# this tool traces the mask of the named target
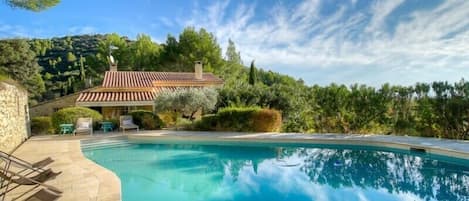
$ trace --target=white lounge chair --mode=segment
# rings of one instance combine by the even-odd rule
[[[139,131],[139,126],[133,123],[133,119],[132,116],[128,115],[123,115],[125,116],[120,116],[120,127],[123,131],[125,134],[125,129],[137,129],[135,130]]]
[[[74,133],[75,136],[77,132],[78,133],[89,132],[91,136],[92,134],[93,136],[93,125],[92,118],[78,118],[76,124],[75,129],[73,133]]]

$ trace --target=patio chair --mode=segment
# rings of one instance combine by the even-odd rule
[[[26,177],[20,174],[7,170],[3,169],[0,173],[0,178],[8,183],[5,185],[2,184],[1,188],[3,192],[1,192],[0,197],[3,201],[6,194],[16,188],[22,185],[34,185],[31,190],[25,192],[13,200],[15,200],[25,195],[40,186],[45,187],[31,195],[24,200],[33,201],[31,200],[50,201],[57,200],[61,195],[62,191],[50,185],[44,184],[45,181],[55,178],[60,172],[56,173],[49,169],[36,175],[32,177]],[[8,188],[11,183],[18,184],[12,188]]]
[[[93,125],[92,118],[78,118],[76,124],[75,128],[76,128],[73,133],[74,133],[75,136],[77,132],[78,133],[89,132],[91,136],[92,134],[93,136]]]
[[[22,169],[19,173],[21,173],[28,170],[40,172],[45,170],[43,168],[55,161],[52,158],[48,157],[34,163],[30,163],[26,161],[7,153],[0,151],[0,160],[2,160],[5,164],[3,169],[7,170],[12,166]]]
[[[133,121],[132,116],[128,115],[123,115],[125,116],[120,116],[120,127],[123,131],[125,134],[125,129],[137,129],[138,132],[139,130],[139,126],[133,123]]]
[[[61,194],[57,193],[54,192],[45,188],[42,188],[42,189],[25,199],[25,201],[54,201],[61,197]]]

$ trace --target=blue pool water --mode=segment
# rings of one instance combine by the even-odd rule
[[[469,201],[469,160],[453,159],[440,156],[393,149],[378,149],[370,147],[291,144],[254,144],[218,143],[184,144],[180,142],[170,142],[158,144],[151,144],[127,142],[122,146],[99,148],[82,148],[85,156],[117,174],[121,180],[123,201],[139,201],[150,200],[173,201],[284,201],[288,200],[295,201],[375,201],[394,201],[406,200],[411,201],[428,200]]]

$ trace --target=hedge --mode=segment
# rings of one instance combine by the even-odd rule
[[[99,127],[98,122],[102,121],[103,118],[101,114],[98,112],[89,108],[81,107],[67,107],[69,108],[64,108],[56,112],[52,115],[52,121],[53,127],[57,133],[60,132],[60,124],[68,123],[71,124],[75,124],[78,118],[85,117],[83,118],[90,117],[91,117],[93,121],[93,128],[95,129],[99,129]]]
[[[153,112],[145,110],[138,110],[130,112],[131,117],[132,116],[134,123],[138,125],[141,129],[149,130],[153,130],[162,128],[164,125],[163,121],[156,115]]]
[[[254,131],[259,132],[279,132],[282,125],[282,119],[281,114],[279,111],[271,109],[264,109],[256,111],[252,114],[253,126]]]
[[[271,109],[263,109],[255,107],[237,108],[231,107],[229,108],[224,108],[218,111],[216,115],[205,116],[194,124],[194,129],[198,130],[202,130],[209,131],[211,130],[224,131],[257,132],[275,132],[280,131],[282,119],[279,111]]]
[[[45,116],[38,116],[40,117],[35,117],[31,119],[31,132],[34,134],[50,134],[54,133],[54,130],[52,126],[52,122],[51,117]]]

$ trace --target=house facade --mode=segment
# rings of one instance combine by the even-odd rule
[[[89,107],[102,113],[104,118],[115,118],[123,114],[126,114],[131,111],[140,109],[153,111],[155,104],[155,97],[160,93],[166,91],[173,91],[179,88],[202,87],[218,87],[222,85],[224,81],[211,73],[203,73],[201,62],[195,63],[195,69],[194,73],[184,72],[155,72],[133,71],[117,71],[117,68],[110,68],[110,71],[106,71],[103,82],[101,86],[85,90],[75,94],[69,95],[69,105],[59,105],[63,107],[72,106],[76,106]],[[41,107],[54,106],[54,101],[48,101],[51,103],[45,104],[40,104],[31,108],[31,112],[33,116],[38,116],[51,115],[44,112],[36,115],[35,111],[41,111]],[[61,108],[49,109],[47,112],[51,113]]]

